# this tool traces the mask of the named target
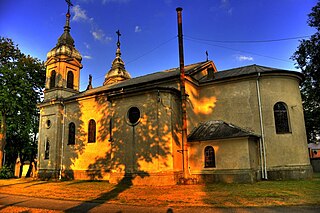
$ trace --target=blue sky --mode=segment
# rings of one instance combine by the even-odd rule
[[[307,16],[318,0],[179,0],[71,0],[74,5],[71,10],[71,34],[75,41],[76,47],[83,56],[81,75],[81,90],[86,88],[89,74],[93,74],[93,87],[101,86],[115,56],[117,37],[115,32],[119,29],[122,33],[121,40],[121,46],[122,58],[126,64],[126,70],[134,77],[179,66],[177,32],[177,20],[176,7],[182,7],[185,65],[206,60],[206,50],[209,54],[209,59],[214,61],[218,70],[223,70],[252,64],[256,64],[284,69],[295,70],[294,62],[289,59],[299,44],[298,39],[294,39],[270,42],[236,43],[228,41],[260,41],[284,39],[312,35],[316,30],[307,26]],[[31,55],[45,61],[47,52],[55,46],[59,37],[63,32],[67,7],[65,0],[48,1],[44,0],[0,0],[0,36],[11,38],[25,54]]]

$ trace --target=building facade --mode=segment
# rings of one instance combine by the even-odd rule
[[[121,57],[120,41],[118,36],[116,56],[102,86],[93,88],[90,80],[87,90],[80,92],[79,87],[82,56],[76,49],[70,33],[70,15],[68,11],[64,31],[55,47],[47,54],[46,69],[46,85],[44,99],[38,106],[40,110],[40,120],[38,150],[38,173],[40,178],[95,179],[107,180],[113,183],[118,183],[124,180],[130,181],[134,184],[175,184],[182,181],[203,182],[252,182],[262,179],[299,179],[311,177],[312,171],[309,159],[299,85],[303,78],[302,73],[254,65],[222,71],[217,70],[213,61],[205,61],[185,66],[185,85],[187,97],[187,127],[188,137],[185,149],[182,145],[182,127],[180,81],[179,67],[135,78],[131,78]]]

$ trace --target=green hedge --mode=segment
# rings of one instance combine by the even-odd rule
[[[13,177],[13,172],[9,167],[5,166],[3,166],[0,170],[0,179],[8,179]]]

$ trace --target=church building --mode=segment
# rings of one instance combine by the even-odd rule
[[[81,92],[79,88],[82,56],[75,47],[73,39],[70,34],[70,14],[68,10],[64,31],[54,48],[47,53],[46,68],[46,82],[43,101],[38,106],[40,110],[40,120],[38,144],[38,177],[45,179],[54,178],[90,180],[106,180],[112,183],[118,183],[124,180],[130,181],[134,184],[146,184],[163,185],[189,182],[196,183],[219,182],[254,182],[263,179],[279,180],[286,179],[302,179],[311,177],[312,171],[309,160],[302,104],[299,86],[304,77],[301,73],[292,71],[256,65],[242,67],[221,71],[217,69],[213,61],[209,60],[183,66],[184,75],[182,77],[180,67],[133,78],[125,68],[125,64],[121,57],[119,31],[116,53],[111,68],[106,74],[104,84],[93,89],[90,78],[88,88]]]

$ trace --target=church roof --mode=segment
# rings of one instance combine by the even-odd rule
[[[180,75],[180,71],[179,66],[178,68],[174,68],[149,74],[143,76],[130,79],[111,86],[109,87],[112,88],[121,88],[127,86],[139,84],[142,84],[151,82],[158,81],[169,78],[175,77]],[[198,63],[197,63],[185,66],[185,73],[188,74],[192,72],[198,68],[208,63],[209,62],[200,62]]]
[[[162,71],[156,72],[142,76],[129,79],[113,84],[97,87],[80,93],[70,97],[70,99],[81,97],[102,92],[109,92],[133,87],[136,88],[140,85],[144,87],[148,84],[151,85],[152,83],[155,87],[159,82],[160,84],[165,81],[174,79],[179,78],[180,72],[179,66],[178,68],[174,68]],[[246,66],[228,70],[215,72],[213,79],[208,79],[205,75],[203,78],[199,79],[199,83],[213,82],[217,81],[222,80],[251,75],[259,73],[290,73],[296,75],[303,79],[303,74],[293,71],[279,69],[256,65],[255,65]],[[210,66],[214,62],[210,61],[206,61],[187,65],[185,67],[185,73],[187,77],[206,67]]]
[[[254,65],[244,66],[242,67],[225,70],[214,73],[214,79],[212,80],[221,80],[237,77],[247,76],[248,75],[260,73],[274,73],[279,72],[286,73],[290,73],[298,75],[299,77],[303,79],[303,74],[298,72],[287,70],[269,67],[252,64]],[[204,78],[200,79],[201,84],[202,82],[206,82],[208,81],[207,78]]]
[[[274,73],[279,72],[290,73],[298,75],[303,79],[303,74],[293,71],[274,68],[262,66],[254,64],[255,65],[251,65],[232,69],[220,71],[214,73],[214,78],[211,80],[207,80],[207,78],[205,75],[201,80],[200,78],[200,83],[211,81],[226,79],[254,74],[261,73]],[[174,68],[146,75],[139,77],[134,78],[121,82],[110,87],[111,88],[122,88],[126,86],[152,82],[155,81],[160,81],[160,80],[174,77],[179,76],[180,70],[179,66],[178,68]],[[207,61],[201,62],[185,66],[185,74],[188,75],[213,62],[211,61]]]
[[[194,128],[192,132],[188,135],[188,142],[201,141],[202,141],[231,138],[242,137],[247,137],[251,136],[255,137],[259,137],[259,136],[253,133],[236,126],[232,124],[230,124],[220,120],[214,120],[212,121],[208,121],[200,123],[197,127]]]

